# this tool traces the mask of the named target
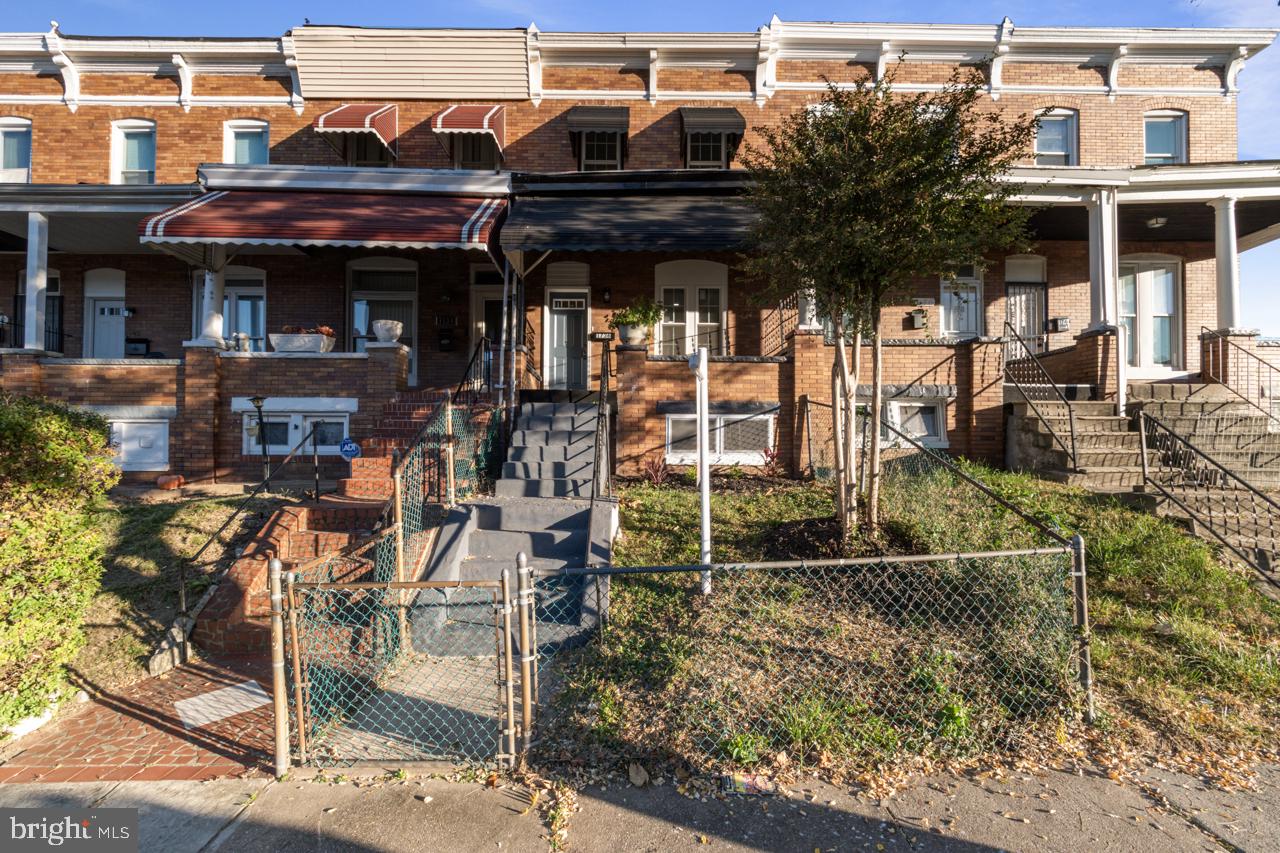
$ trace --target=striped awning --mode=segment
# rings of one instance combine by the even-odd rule
[[[441,248],[486,249],[508,205],[504,197],[462,196],[412,194],[227,190],[207,193],[195,199],[144,219],[139,226],[140,241],[200,264],[207,245],[246,246],[318,246],[435,249]]]
[[[505,145],[505,107],[501,105],[483,104],[452,105],[434,115],[430,120],[431,129],[438,134],[463,133],[490,134],[494,139],[500,154],[503,150]]]
[[[316,131],[326,133],[372,133],[390,150],[395,154],[398,135],[398,108],[396,104],[344,104],[317,117],[313,122],[313,127]]]

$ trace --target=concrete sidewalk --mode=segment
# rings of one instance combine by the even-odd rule
[[[859,799],[844,789],[817,783],[795,786],[790,797],[733,797],[703,801],[680,796],[672,786],[591,788],[579,793],[580,811],[571,818],[568,844],[575,850],[818,850],[927,851],[1048,850],[1275,851],[1280,852],[1280,768],[1265,768],[1258,792],[1223,793],[1187,776],[1149,769],[1142,790],[1098,777],[1060,773],[1016,774],[1002,780],[944,776],[926,778],[882,804]],[[23,784],[0,786],[0,807],[45,805],[139,807],[143,851],[419,851],[547,851],[546,830],[521,789],[412,778],[405,781],[334,782],[248,779],[205,782]],[[1159,807],[1163,796],[1172,808]]]

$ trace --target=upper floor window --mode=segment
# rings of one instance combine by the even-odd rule
[[[1046,112],[1038,118],[1034,150],[1036,166],[1078,166],[1078,144],[1077,115],[1075,111],[1058,109]]]
[[[345,150],[347,165],[365,167],[390,167],[393,163],[393,157],[391,152],[377,135],[369,133],[346,133]]]
[[[269,122],[257,119],[237,119],[224,123],[224,141],[223,162],[241,165],[252,165],[267,164],[269,160]]]
[[[1144,117],[1145,157],[1145,164],[1171,164],[1186,163],[1188,159],[1187,148],[1187,116],[1185,112],[1170,110],[1148,112]]]
[[[682,107],[679,111],[684,135],[686,167],[692,169],[723,169],[728,167],[734,156],[736,148],[745,133],[746,123],[740,112],[733,107]]]
[[[112,166],[112,184],[155,184],[156,150],[156,127],[154,121],[137,119],[114,121],[112,128],[112,144],[111,148]]]
[[[617,170],[621,168],[621,134],[615,132],[590,131],[582,133],[580,170],[585,171]]]
[[[689,169],[718,169],[727,168],[725,135],[720,133],[689,133],[687,137],[687,164]]]
[[[16,117],[2,117],[0,121],[0,182],[26,183],[30,181],[31,141],[32,137],[30,120]]]
[[[454,133],[452,142],[455,168],[462,169],[491,171],[498,169],[498,149],[494,136],[489,133]]]

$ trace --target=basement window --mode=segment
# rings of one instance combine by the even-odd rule
[[[709,419],[710,465],[764,465],[767,461],[767,452],[774,447],[775,415],[712,415]],[[697,415],[668,415],[667,420],[666,461],[671,464],[692,465],[697,463]]]
[[[884,408],[884,420],[898,430],[914,439],[924,446],[934,448],[945,448],[949,446],[946,431],[946,401],[924,399],[907,401],[888,401]],[[889,430],[881,429],[882,437],[889,446],[906,447],[911,445]]]
[[[262,416],[268,455],[285,456],[299,444],[313,427],[317,427],[316,440],[318,456],[340,456],[340,445],[348,430],[348,416],[344,413],[311,414],[307,413],[267,413]],[[253,411],[242,414],[242,453],[246,456],[261,455],[262,449],[260,441],[258,416]],[[310,454],[312,442],[308,441],[299,451],[300,455]]]

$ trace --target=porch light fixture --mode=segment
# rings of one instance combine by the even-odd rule
[[[270,466],[263,408],[266,399],[261,396],[253,396],[249,401],[256,411],[258,430],[258,436],[263,464],[263,480],[265,488],[269,491]]]
[[[1153,217],[1146,220],[1146,226],[1150,229],[1158,229],[1164,227],[1168,221],[1167,217]]]
[[[604,304],[611,304],[612,296],[611,287],[605,287],[602,291],[601,296]]]

